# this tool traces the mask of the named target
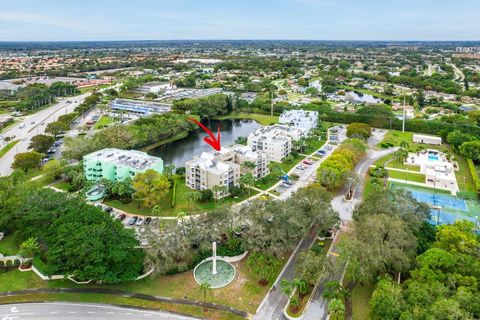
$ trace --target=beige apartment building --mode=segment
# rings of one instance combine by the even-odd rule
[[[252,151],[248,146],[236,145],[228,148],[222,148],[221,151],[211,152],[204,152],[199,156],[185,163],[186,171],[185,177],[187,186],[193,189],[198,190],[212,189],[215,185],[226,186],[225,190],[220,193],[214,195],[217,199],[229,195],[228,189],[234,186],[238,186],[241,173],[249,172],[256,178],[261,178],[269,173],[268,164],[268,159],[265,153]],[[247,161],[256,164],[255,168],[246,168],[241,165]]]

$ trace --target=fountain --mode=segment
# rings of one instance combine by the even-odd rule
[[[199,263],[195,268],[193,273],[195,279],[198,284],[208,284],[210,288],[214,289],[217,288],[221,288],[227,285],[232,282],[235,276],[235,269],[232,264],[231,264],[220,257],[217,257],[217,247],[216,242],[212,242],[212,257],[206,259]]]

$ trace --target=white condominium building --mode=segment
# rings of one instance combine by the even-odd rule
[[[300,110],[291,110],[285,111],[280,115],[279,120],[279,124],[289,125],[293,127],[302,128],[308,133],[313,129],[317,127],[319,114],[317,111],[306,111],[302,109]]]
[[[256,152],[247,146],[237,145],[227,148],[222,148],[221,151],[211,152],[204,152],[199,156],[185,163],[186,171],[186,185],[193,189],[199,190],[212,189],[215,185],[226,186],[225,190],[217,194],[213,193],[215,197],[220,198],[229,194],[229,188],[239,185],[240,174],[250,172],[256,178],[261,178],[269,173],[267,155],[262,152]],[[256,165],[253,169],[241,165],[248,161]]]
[[[301,128],[291,127],[284,125],[272,125],[274,126],[263,127],[249,134],[247,142],[249,147],[250,147],[255,151],[261,151],[265,152],[269,160],[279,162],[290,154],[292,150],[292,141],[296,141],[306,136],[306,131]]]
[[[241,174],[250,173],[256,178],[261,178],[265,176],[270,172],[268,167],[269,161],[266,153],[259,151],[253,151],[249,146],[239,145],[235,145],[229,148],[233,151],[235,157],[233,161],[241,166]],[[253,163],[256,166],[253,168],[249,168],[243,164],[247,162]]]

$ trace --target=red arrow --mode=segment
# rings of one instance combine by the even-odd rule
[[[220,123],[218,126],[217,137],[215,137],[211,130],[210,130],[200,122],[193,118],[188,118],[186,119],[193,122],[196,124],[204,130],[209,136],[204,137],[204,141],[213,147],[215,150],[220,151],[221,149],[221,144],[220,127]]]

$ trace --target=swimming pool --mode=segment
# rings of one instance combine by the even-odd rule
[[[428,160],[431,161],[438,161],[439,159],[440,158],[436,155],[429,154],[428,156]]]

